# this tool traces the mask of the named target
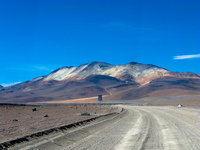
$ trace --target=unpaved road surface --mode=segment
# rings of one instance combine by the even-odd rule
[[[153,150],[200,150],[200,114],[199,109],[170,107],[168,106],[164,107],[144,106],[127,106],[120,106],[127,110],[119,115],[92,122],[91,124],[84,126],[78,127],[73,130],[65,132],[47,136],[42,139],[37,139],[23,144],[23,143],[12,148],[13,149],[17,149],[48,150],[114,150],[138,150],[142,149]]]

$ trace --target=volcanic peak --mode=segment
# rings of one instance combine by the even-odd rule
[[[47,101],[56,100],[71,99],[91,97],[98,95],[107,95],[109,99],[136,99],[144,97],[147,97],[151,94],[161,93],[159,91],[164,89],[167,95],[171,93],[166,92],[169,89],[173,91],[178,95],[185,90],[190,93],[199,93],[199,89],[200,75],[193,73],[189,72],[185,73],[181,73],[169,71],[163,68],[158,67],[154,65],[144,64],[133,62],[123,65],[112,65],[107,63],[101,62],[92,62],[76,67],[63,67],[56,70],[46,76],[42,76],[7,88],[0,88],[0,101],[13,102],[13,101],[26,102]],[[177,93],[177,88],[181,92]]]
[[[160,78],[165,76],[169,76],[181,78],[200,78],[197,74],[189,73],[180,73],[172,72],[160,67],[154,65],[148,64],[143,64],[135,62],[131,62],[127,64],[123,65],[113,65],[103,62],[99,62],[95,61],[93,62],[78,66],[80,67],[75,68],[77,67],[63,67],[55,71],[48,75],[44,78],[44,81],[48,81],[53,80],[62,81],[66,80],[73,81],[81,80],[91,75],[104,75],[114,77],[118,79],[123,79],[124,81],[129,80],[127,81],[133,80],[138,83],[142,85],[148,84],[148,83],[157,78]],[[126,77],[127,79],[124,78]]]

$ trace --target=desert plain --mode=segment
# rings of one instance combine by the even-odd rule
[[[182,100],[180,98],[175,100],[167,98],[160,100],[144,99],[142,104],[125,103],[117,105],[106,103],[101,106],[98,104],[91,103],[79,104],[51,104],[19,106],[11,105],[1,105],[0,110],[0,136],[1,142],[0,149],[5,149],[16,150],[20,149],[25,150],[81,150],[85,149],[92,150],[96,149],[101,150],[109,149],[111,150],[148,149],[161,150],[159,149],[188,150],[196,150],[200,149],[200,120],[199,97],[187,97]],[[98,118],[85,123],[74,124],[77,122],[87,120],[93,118]],[[180,102],[184,104],[182,108],[178,108],[176,104]],[[81,116],[81,114],[86,112],[91,114],[88,116]],[[69,128],[65,125],[71,125],[76,124]],[[189,98],[192,103],[187,103]],[[36,111],[31,110],[36,107]],[[165,104],[167,101],[172,103]],[[50,131],[56,131],[51,133]]]
[[[22,106],[18,105],[1,105],[0,108],[0,143],[13,140],[24,136],[39,132],[53,128],[59,127],[61,126],[70,124],[85,120],[99,116],[112,113],[117,111],[117,108],[112,107],[108,106],[101,106],[97,104],[96,105],[88,104],[82,104],[77,105],[75,104],[73,105],[39,105],[41,106],[26,105]],[[91,114],[88,116],[81,116],[81,114],[86,112]],[[32,111],[33,108],[37,109],[35,110],[37,111]]]
[[[0,110],[0,149],[17,149],[54,150],[73,150],[79,150],[83,149],[92,150],[96,149],[100,150],[119,149],[117,150],[142,149],[148,149],[159,150],[163,149],[196,150],[200,149],[200,141],[199,137],[200,133],[199,117],[200,95],[200,75],[192,72],[175,72],[150,64],[143,64],[135,62],[131,62],[123,65],[114,65],[102,62],[94,62],[83,64],[78,67],[66,67],[59,68],[47,75],[35,78],[22,83],[7,87],[0,86],[0,103],[4,103],[27,104],[22,106],[10,105],[1,105]],[[103,105],[100,109],[97,99],[97,95],[103,95]],[[81,116],[82,113],[90,113],[90,116]],[[33,107],[36,107],[36,111],[32,111]],[[180,103],[183,107],[177,108]]]

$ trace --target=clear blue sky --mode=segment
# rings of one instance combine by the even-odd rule
[[[110,63],[115,65],[128,63],[132,61],[147,64],[153,64],[173,71],[184,72],[188,71],[200,74],[200,67],[197,66],[200,64],[200,48],[199,40],[200,41],[200,0],[0,0],[0,84],[6,84],[16,82],[22,82],[40,76],[49,74],[51,71],[64,66],[77,66],[94,61],[100,61]],[[183,55],[195,55],[197,58],[179,59],[174,59],[175,56],[180,56]]]

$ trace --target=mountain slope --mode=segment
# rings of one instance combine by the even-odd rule
[[[158,91],[164,91],[163,96],[168,94],[167,90],[173,89],[176,91],[178,96],[181,92],[179,91],[186,91],[198,94],[200,82],[200,75],[191,72],[183,73],[173,72],[163,68],[154,65],[144,64],[133,62],[123,65],[112,65],[107,63],[101,62],[94,62],[82,65],[78,67],[72,67],[74,66],[60,68],[54,71],[48,75],[36,78],[13,86],[1,88],[0,91],[0,102],[11,102],[22,103],[40,101],[45,101],[66,100],[91,97],[99,95],[108,95],[105,97],[112,99],[119,99],[123,100],[128,99],[136,99],[144,97],[155,96]]]
[[[138,99],[145,97],[164,97],[171,96],[190,95],[200,95],[200,80],[198,79],[183,79],[171,77],[161,77],[163,78],[159,78],[152,81],[148,84],[144,86],[142,86],[138,88],[131,88],[127,90],[121,91],[121,92],[116,94],[109,97],[111,99],[119,100],[121,99],[125,100]]]
[[[124,80],[126,80],[126,75],[130,80],[130,78],[135,79],[135,81],[141,84],[146,84],[153,80],[153,79],[167,75],[169,72],[168,70],[152,65],[139,64],[139,63],[132,62],[125,65],[116,65],[118,66],[111,65],[107,63],[97,62],[93,62],[91,63],[79,66],[78,68],[74,67],[64,67],[57,70],[53,72],[49,75],[45,77],[44,76],[44,81],[48,81],[53,80],[61,81],[68,80],[68,81],[84,79],[85,77],[98,74],[99,75],[105,75],[114,77],[119,78],[123,76]]]

